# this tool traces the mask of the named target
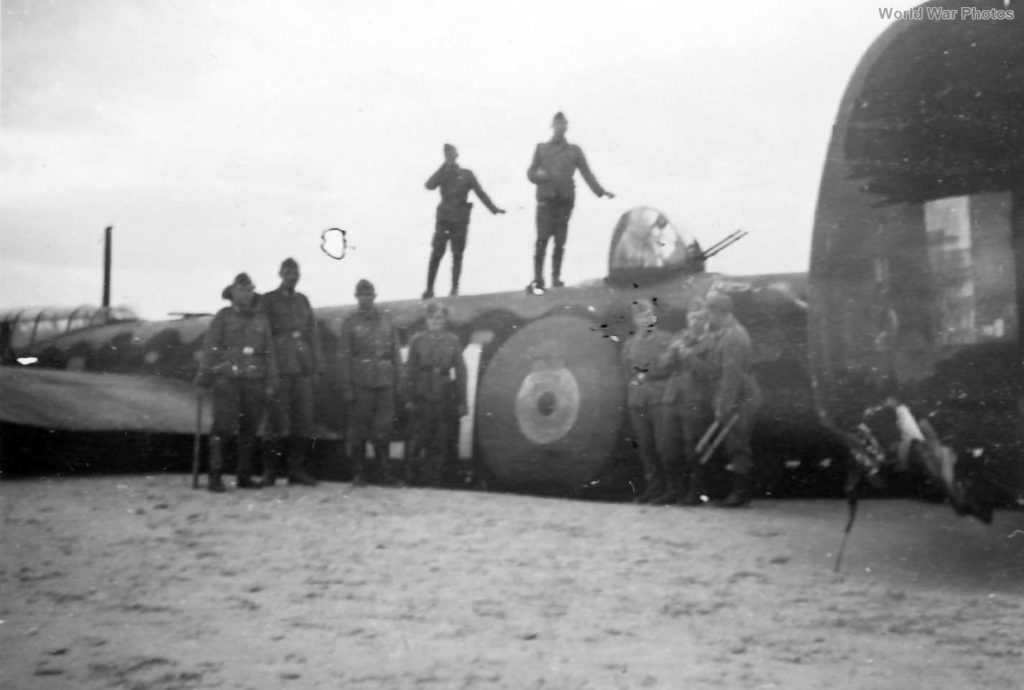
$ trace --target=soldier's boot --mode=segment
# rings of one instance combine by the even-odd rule
[[[259,481],[254,481],[252,477],[253,458],[255,447],[255,439],[250,437],[243,437],[239,436],[237,439],[237,453],[236,486],[240,489],[260,489],[262,485]]]
[[[721,502],[721,506],[729,508],[735,508],[744,506],[750,503],[752,499],[752,479],[750,474],[733,474],[733,488],[729,495]]]
[[[427,288],[421,297],[424,299],[430,299],[434,297],[434,286],[441,259],[442,258],[432,253],[430,257],[428,267]]]
[[[352,463],[353,475],[352,482],[353,486],[363,486],[367,484],[366,469],[366,447],[365,442],[356,442],[350,444],[349,456]]]
[[[459,287],[462,265],[462,257],[453,254],[451,272],[451,287],[450,296],[457,296],[459,293]]]
[[[553,248],[552,257],[552,288],[559,288],[564,287],[564,283],[561,280],[561,273],[564,249],[564,247],[558,247],[557,245]]]
[[[388,483],[389,479],[388,471],[389,451],[389,442],[376,442],[373,444],[374,456],[374,472],[377,483],[382,484]]]
[[[261,445],[261,453],[263,465],[261,480],[261,485],[265,487],[273,487],[276,481],[278,468],[281,456],[280,440],[276,439],[265,439]]]
[[[679,502],[680,505],[693,507],[703,505],[702,496],[705,492],[704,470],[703,466],[698,466],[691,471],[685,493]]]
[[[676,503],[682,498],[682,492],[679,480],[674,477],[669,477],[667,483],[665,491],[659,495],[650,500],[648,504],[657,506],[662,505],[671,505]]]
[[[545,258],[543,251],[535,251],[534,264],[534,278],[532,283],[528,287],[528,292],[531,288],[535,289],[542,290],[545,288],[545,282],[543,276],[543,270]]]
[[[224,493],[226,489],[222,481],[223,461],[223,441],[218,435],[211,435],[209,442],[209,460],[208,491],[216,493]]]
[[[305,470],[305,462],[308,445],[308,439],[296,436],[290,439],[288,461],[288,485],[316,486],[318,483],[316,479]]]

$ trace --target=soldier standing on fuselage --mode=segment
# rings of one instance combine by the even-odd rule
[[[472,204],[467,201],[469,191],[473,191],[476,195],[493,214],[505,214],[504,210],[495,206],[481,186],[472,171],[461,167],[457,163],[458,152],[452,144],[444,144],[443,150],[445,161],[426,183],[426,189],[431,190],[440,188],[441,200],[437,208],[435,230],[428,267],[427,288],[422,297],[426,299],[433,298],[436,275],[447,244],[451,244],[452,265],[451,296],[458,295],[463,254],[466,245]]]
[[[213,387],[213,427],[209,442],[209,491],[225,492],[221,477],[223,466],[223,442],[226,437],[237,436],[237,487],[241,489],[258,489],[261,485],[251,479],[253,457],[259,425],[263,417],[267,397],[272,395],[278,381],[275,354],[269,324],[265,316],[254,309],[254,285],[246,273],[240,273],[221,295],[232,302],[232,306],[221,309],[214,317],[206,333],[196,384],[202,387]]]
[[[653,303],[646,299],[639,299],[632,306],[635,334],[623,345],[622,358],[628,374],[627,404],[633,435],[642,463],[644,475],[644,490],[635,502],[661,505],[673,502],[679,498],[679,487],[673,476],[668,475],[659,447],[664,436],[664,397],[670,369],[663,364],[663,356],[671,341],[671,335],[657,328],[658,320]]]
[[[275,394],[271,399],[271,419],[275,445],[288,438],[287,470],[289,483],[312,486],[318,482],[304,470],[304,460],[314,435],[314,377],[323,375],[324,362],[314,316],[309,300],[295,289],[300,277],[299,265],[289,257],[282,262],[279,272],[281,283],[278,288],[262,296],[260,308],[267,316],[274,340],[280,383]],[[275,466],[278,452],[277,447],[264,458],[263,486],[272,486],[276,478]]]
[[[426,308],[427,330],[414,335],[410,341],[405,380],[410,389],[407,404],[410,414],[411,440],[406,469],[406,481],[411,484],[418,481],[420,472],[420,454],[424,453],[430,485],[452,475],[450,451],[452,434],[460,418],[466,415],[467,372],[460,341],[456,335],[446,330],[447,308],[431,301]]]
[[[748,504],[752,498],[752,472],[753,464],[751,437],[755,414],[761,402],[761,392],[751,369],[753,356],[752,344],[748,331],[735,319],[731,297],[722,293],[712,291],[707,298],[707,310],[710,329],[714,335],[714,345],[711,355],[712,407],[715,421],[724,429],[735,416],[735,421],[724,440],[724,448],[733,477],[733,490],[720,504],[725,507],[738,507]]]
[[[374,306],[376,294],[372,283],[364,279],[358,282],[355,293],[359,306],[343,323],[339,340],[339,361],[342,392],[348,408],[348,450],[354,466],[354,484],[361,485],[368,480],[381,481],[389,455],[389,446],[395,410],[395,393],[398,388],[401,364],[398,334],[389,316]],[[368,440],[373,442],[374,460],[371,472],[367,472],[366,445]]]
[[[536,215],[537,234],[534,259],[534,280],[527,289],[534,290],[544,290],[543,268],[548,241],[553,239],[554,245],[552,252],[552,288],[562,287],[561,271],[568,226],[575,202],[575,190],[574,173],[578,169],[593,193],[599,197],[614,198],[614,194],[604,189],[598,182],[591,171],[581,148],[568,142],[564,136],[569,124],[563,113],[557,112],[552,120],[553,136],[549,141],[537,145],[527,175],[530,182],[536,185],[537,210]]]
[[[677,474],[686,491],[677,503],[681,505],[696,506],[701,504],[701,496],[705,493],[704,468],[699,464],[695,448],[701,434],[711,423],[711,397],[709,381],[710,367],[709,359],[714,340],[707,330],[707,315],[702,301],[695,300],[687,314],[687,328],[674,339],[665,354],[663,363],[673,370],[667,386],[664,400],[666,417],[664,442],[661,450],[669,472]]]

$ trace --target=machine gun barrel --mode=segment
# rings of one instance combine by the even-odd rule
[[[706,250],[702,250],[701,255],[702,260],[706,260],[727,248],[747,235],[747,230],[738,229],[728,235],[714,244]]]

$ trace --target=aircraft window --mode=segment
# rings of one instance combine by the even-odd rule
[[[30,318],[24,318],[22,314],[13,319],[13,324],[11,344],[12,349],[17,350],[28,347],[32,341],[32,336],[35,326],[35,320]]]
[[[694,239],[672,223],[665,215],[653,208],[642,207],[631,209],[621,217],[615,229],[609,267],[611,272],[633,269],[654,269],[684,266],[697,249]]]
[[[36,318],[36,324],[32,340],[33,344],[47,338],[55,336],[63,332],[64,321],[56,311],[47,309],[43,309]]]
[[[1008,192],[950,197],[924,203],[928,258],[935,298],[936,344],[953,345],[1012,338],[1017,331],[1014,255],[1011,239],[1010,209],[1012,201]]]
[[[72,312],[68,318],[66,328],[66,332],[74,331],[88,326],[93,312],[92,308],[86,307],[79,307]]]

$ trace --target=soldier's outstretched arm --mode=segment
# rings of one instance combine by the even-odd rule
[[[614,194],[604,189],[596,179],[590,168],[582,149],[577,147],[576,166],[581,173],[585,181],[594,194],[599,197],[606,196],[610,198],[614,198]]]
[[[492,214],[504,214],[505,210],[500,208],[495,205],[487,194],[483,189],[475,175],[473,175],[471,183],[471,188],[484,205],[490,210]]]

